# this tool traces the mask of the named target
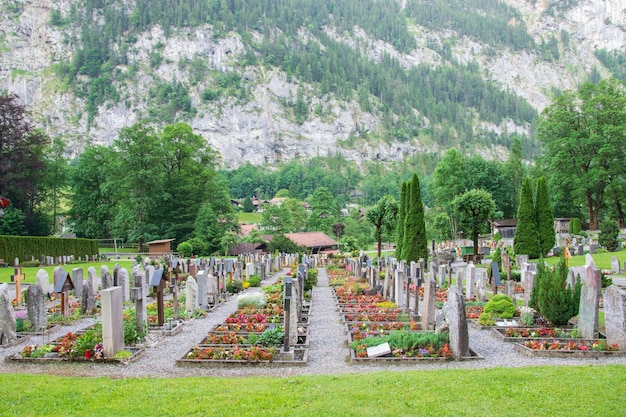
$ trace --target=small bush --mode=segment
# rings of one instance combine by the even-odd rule
[[[264,295],[261,293],[254,293],[252,294],[244,294],[239,296],[238,303],[238,308],[240,309],[244,308],[249,307],[260,309],[264,307],[266,303]]]
[[[33,261],[29,261],[21,262],[20,265],[21,266],[25,268],[28,267],[38,267],[40,266],[40,262],[37,260],[31,260]]]
[[[478,319],[478,323],[482,326],[493,326],[495,325],[495,321],[492,313],[482,312]]]
[[[610,252],[616,251],[619,245],[619,235],[620,231],[618,223],[616,221],[609,219],[604,219],[600,225],[600,232],[598,240],[599,244],[604,247]]]
[[[249,282],[249,286],[252,287],[259,287],[261,283],[261,278],[257,275],[252,274],[247,280]]]
[[[229,293],[234,294],[242,291],[243,289],[243,283],[240,281],[234,281],[231,283],[227,283],[226,286],[226,291]]]
[[[484,307],[484,313],[491,313],[498,318],[509,319],[514,317],[517,311],[517,310],[512,300],[509,296],[502,294],[498,294],[493,297]]]
[[[304,290],[305,292],[313,289],[314,286],[317,285],[318,281],[318,270],[316,269],[309,269],[308,272],[308,276],[305,280],[304,285]]]

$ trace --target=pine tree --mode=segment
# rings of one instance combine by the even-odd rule
[[[492,257],[492,263],[497,262],[499,270],[499,271],[503,271],[502,260],[501,252],[501,248],[499,247],[497,247]]]
[[[556,241],[554,223],[554,218],[550,204],[548,190],[545,178],[541,177],[538,181],[535,205],[535,209],[537,221],[537,226],[540,254],[545,256],[554,246]]]
[[[578,314],[581,286],[579,278],[573,290],[567,282],[567,278],[569,273],[569,269],[566,264],[565,258],[562,255],[560,261],[554,270],[544,267],[543,259],[541,258],[538,266],[538,270],[529,305],[534,308],[548,321],[556,325],[560,325],[567,324],[570,318]]]
[[[396,250],[395,255],[397,259],[401,259],[403,247],[405,224],[405,220],[407,208],[407,184],[402,181],[401,188],[400,202],[399,204],[397,222],[397,235]]]
[[[536,218],[534,206],[532,189],[528,178],[523,181],[520,197],[520,201],[518,209],[517,218],[518,222],[516,227],[514,239],[514,248],[515,254],[523,254],[528,255],[530,259],[538,258],[540,252]]]
[[[421,198],[419,179],[416,173],[412,179],[407,185],[407,201],[408,201],[405,221],[405,225],[401,258],[408,262],[413,261],[417,262],[421,258],[428,259],[428,249],[424,217],[424,207]]]

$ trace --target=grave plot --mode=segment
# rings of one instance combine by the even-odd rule
[[[510,327],[505,329],[501,328],[493,328],[492,331],[496,337],[505,342],[511,342],[522,343],[528,341],[543,339],[567,339],[570,341],[583,341],[578,336],[578,330],[570,327],[568,328],[558,328],[536,327],[529,328],[517,327]]]
[[[286,279],[284,285],[278,284],[264,288],[262,293],[239,295],[238,310],[232,314],[221,324],[215,327],[202,341],[187,352],[185,356],[176,362],[181,366],[205,366],[254,364],[277,365],[305,365],[308,359],[308,316],[309,306],[304,305],[298,276],[297,280]]]
[[[130,317],[125,321],[122,312],[123,300],[122,287],[113,287],[102,290],[102,320],[100,324],[80,332],[70,332],[58,339],[48,344],[26,346],[20,353],[6,357],[7,361],[33,362],[38,363],[49,361],[56,362],[92,361],[102,363],[127,363],[135,360],[142,356],[144,352],[143,348],[135,347],[135,343],[144,336],[141,332],[143,325],[138,329],[135,325],[134,318]]]
[[[607,341],[602,339],[590,340],[539,339],[537,340],[529,340],[522,343],[515,343],[515,350],[521,354],[528,357],[581,358],[598,358],[604,356],[625,356],[626,352],[619,350],[618,344],[607,344]]]

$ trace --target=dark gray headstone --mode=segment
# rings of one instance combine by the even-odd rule
[[[82,294],[83,280],[84,282],[83,275],[83,269],[81,268],[75,268],[73,269],[72,270],[72,282],[74,286],[74,296],[77,298],[81,296]]]
[[[582,287],[577,326],[579,332],[579,336],[584,339],[595,339],[598,337],[599,329],[598,319],[599,305],[599,295],[597,287],[590,283],[585,283]]]
[[[101,288],[104,290],[113,287],[113,277],[110,272],[106,271],[102,274],[101,280],[102,278]]]
[[[448,290],[447,313],[447,317],[449,329],[450,343],[450,349],[454,358],[458,360],[464,357],[470,356],[469,345],[469,336],[466,317],[465,301],[461,290],[455,286],[451,286]]]
[[[81,303],[81,313],[84,315],[94,315],[96,312],[96,305],[94,292],[91,281],[87,280],[83,286],[82,298]]]
[[[499,286],[501,281],[499,271],[499,266],[497,262],[492,262],[491,265],[491,269],[493,282],[495,286]]]

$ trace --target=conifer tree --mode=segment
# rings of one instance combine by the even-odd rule
[[[537,226],[540,254],[544,256],[554,247],[556,241],[554,223],[554,219],[551,205],[550,204],[548,190],[545,177],[541,177],[538,181],[537,186],[537,190],[535,203],[535,207],[537,222]]]
[[[408,202],[406,211],[405,224],[401,257],[408,262],[413,261],[417,262],[421,258],[427,260],[428,256],[428,249],[424,217],[424,207],[421,198],[419,179],[415,173],[411,180],[407,185],[406,198]]]
[[[538,258],[540,252],[536,218],[532,190],[529,179],[527,178],[523,181],[520,197],[520,201],[517,216],[517,224],[514,237],[514,248],[515,254],[523,254],[528,255],[530,259]]]
[[[566,264],[565,258],[562,255],[560,261],[553,270],[545,266],[542,257],[540,260],[531,298],[529,304],[532,308],[536,309],[544,318],[553,324],[558,325],[567,324],[570,318],[574,316],[578,313],[580,299],[581,287],[580,278],[578,278],[574,289],[567,282],[567,278],[569,273],[569,269]]]
[[[404,240],[405,220],[406,216],[407,196],[407,184],[404,182],[402,182],[401,187],[400,201],[398,209],[397,225],[397,235],[396,250],[395,255],[397,259],[401,259]]]

